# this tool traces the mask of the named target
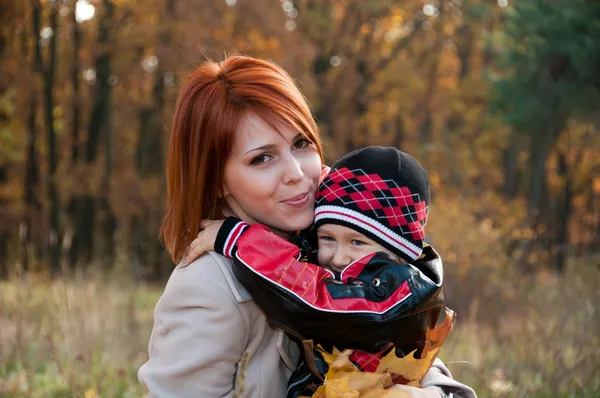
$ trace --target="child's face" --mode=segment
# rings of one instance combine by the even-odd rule
[[[378,252],[383,252],[391,256],[393,259],[404,263],[404,260],[399,259],[396,255],[368,237],[350,228],[344,226],[332,224],[326,224],[319,227],[317,231],[318,243],[318,261],[320,266],[327,268],[335,272],[340,272],[353,262],[371,254]]]

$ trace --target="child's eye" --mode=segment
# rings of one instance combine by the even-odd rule
[[[356,246],[361,246],[366,244],[365,242],[355,239],[351,241],[352,244]]]
[[[271,155],[266,154],[262,154],[253,158],[250,163],[252,165],[260,165],[265,163],[269,161],[272,157]]]
[[[306,138],[301,138],[294,143],[294,148],[297,149],[302,149],[307,147],[312,143]]]
[[[332,237],[328,236],[321,236],[320,235],[319,240],[327,241],[330,242],[335,241]]]

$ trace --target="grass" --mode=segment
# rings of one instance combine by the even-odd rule
[[[456,327],[440,355],[458,380],[465,382],[477,390],[480,396],[537,397],[600,397],[600,319],[597,312],[597,306],[600,301],[600,269],[592,263],[573,263],[565,274],[560,276],[544,273],[528,276],[509,274],[499,282],[489,282],[481,294],[474,293],[468,309],[463,310]]]
[[[137,370],[146,358],[147,343],[152,326],[152,312],[162,288],[136,284],[126,278],[88,275],[51,282],[40,280],[15,280],[0,283],[0,397],[141,397],[146,393],[135,377]],[[545,275],[519,279],[513,283],[503,283],[503,290],[490,282],[489,289],[493,294],[481,294],[479,299],[473,299],[463,308],[457,308],[459,315],[456,327],[441,354],[456,378],[474,387],[480,397],[506,396],[511,397],[600,397],[600,354],[599,321],[596,306],[600,301],[600,272],[597,267],[572,267],[563,277]],[[459,280],[455,279],[452,291],[458,291]],[[466,279],[461,283],[482,283]]]
[[[139,366],[145,360],[148,339],[152,326],[152,311],[160,292],[157,288],[137,286],[130,282],[88,276],[49,283],[41,281],[14,281],[0,285],[0,342],[0,397],[141,397],[144,393],[143,387],[137,382],[136,373]]]

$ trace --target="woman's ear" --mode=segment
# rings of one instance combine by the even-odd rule
[[[228,190],[224,185],[219,191],[218,196],[219,199],[224,199],[231,194],[229,192]]]
[[[230,203],[235,201],[226,189],[227,188],[224,188],[219,191],[218,198],[219,200],[222,204],[222,216],[225,218],[229,216],[234,216],[235,218],[236,214],[231,210]]]

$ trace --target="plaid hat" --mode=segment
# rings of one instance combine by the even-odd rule
[[[416,260],[422,255],[424,244],[424,228],[427,219],[430,194],[428,175],[418,161],[411,156],[392,147],[371,146],[357,150],[341,158],[334,165],[319,187],[316,200],[314,230],[324,224],[336,224],[346,226],[360,232],[409,262]]]

